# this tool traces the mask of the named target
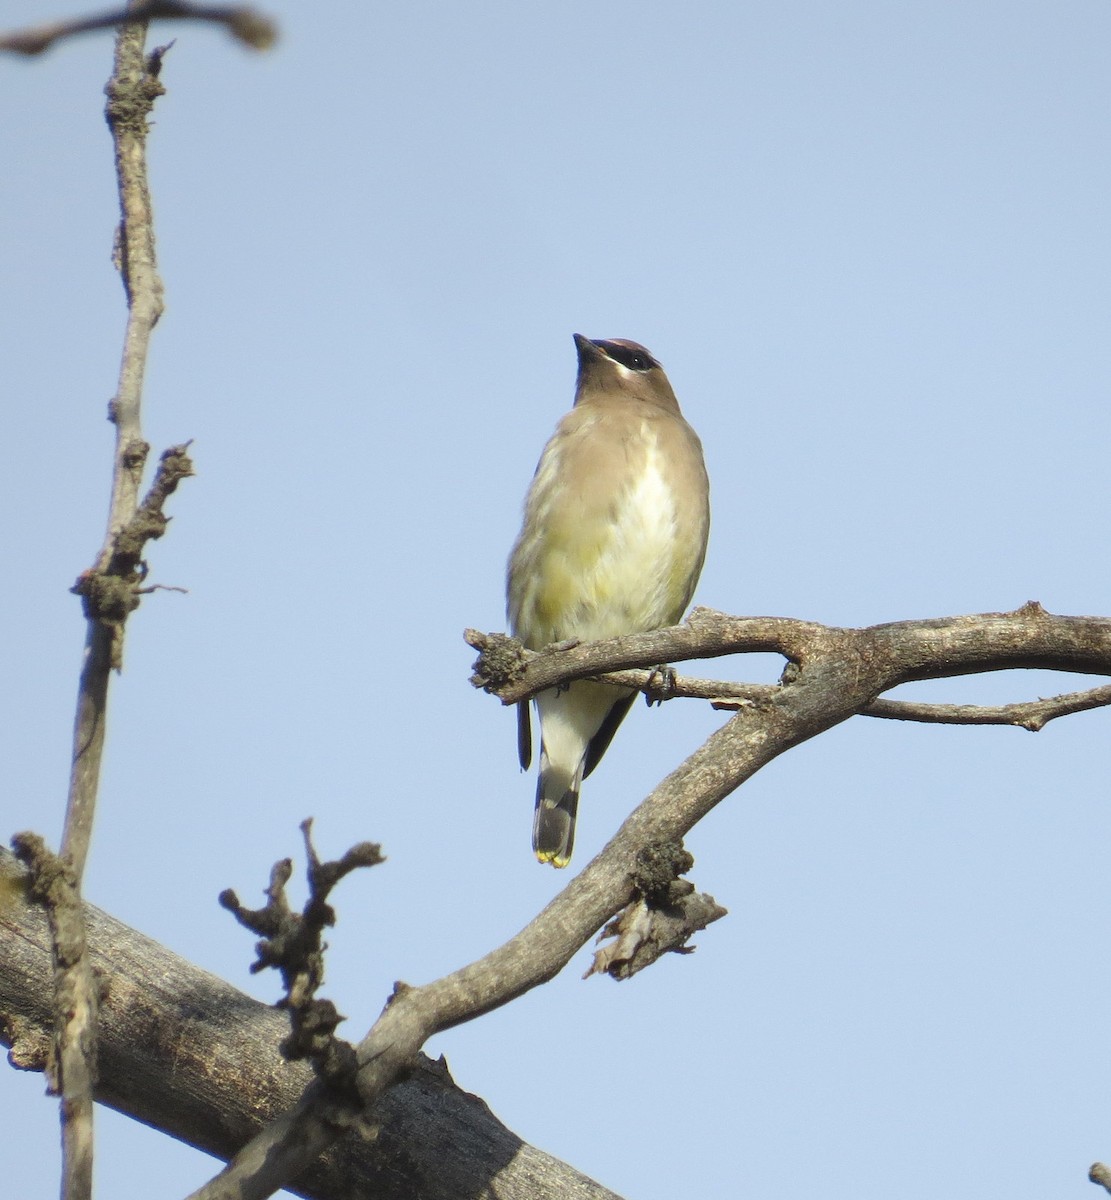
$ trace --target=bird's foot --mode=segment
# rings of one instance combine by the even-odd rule
[[[570,650],[575,648],[582,643],[580,638],[569,638],[545,645],[543,649],[543,653],[561,652]],[[561,695],[567,691],[570,686],[570,681],[558,684],[555,689],[557,693]]]
[[[574,648],[581,644],[581,639],[577,638],[568,638],[545,645],[543,648],[543,653],[567,651]]]
[[[677,680],[677,673],[673,667],[667,664],[660,664],[652,669],[645,686],[645,698],[647,706],[660,705],[666,700],[672,698]]]

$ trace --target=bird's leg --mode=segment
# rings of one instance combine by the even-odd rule
[[[569,638],[563,640],[547,644],[544,648],[543,653],[567,651],[574,648],[581,644],[581,639],[577,638]],[[558,695],[564,693],[570,688],[570,680],[557,685],[555,689]]]
[[[651,670],[645,686],[645,698],[647,706],[660,705],[666,700],[671,698],[677,681],[677,673],[673,667],[667,664],[659,664]]]

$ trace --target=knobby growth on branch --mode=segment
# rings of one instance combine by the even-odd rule
[[[356,869],[375,866],[385,861],[379,846],[365,841],[348,850],[339,860],[320,862],[311,838],[312,820],[307,818],[301,825],[308,865],[309,896],[301,914],[291,910],[285,890],[294,870],[291,859],[283,859],[272,867],[265,906],[258,910],[245,909],[232,889],[223,891],[218,900],[244,926],[261,937],[251,973],[276,968],[282,977],[284,994],[277,1006],[290,1014],[291,1034],[279,1044],[279,1052],[289,1061],[307,1060],[336,1102],[332,1122],[340,1120],[338,1114],[358,1113],[357,1093],[354,1085],[356,1066],[354,1047],[334,1034],[343,1019],[331,1000],[316,997],[324,978],[324,929],[335,924],[336,912],[328,902],[330,891],[347,875]]]

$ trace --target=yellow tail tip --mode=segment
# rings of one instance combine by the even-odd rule
[[[547,864],[559,869],[566,868],[570,862],[570,855],[564,856],[554,851],[549,851],[537,850],[536,855],[537,859],[540,863]]]

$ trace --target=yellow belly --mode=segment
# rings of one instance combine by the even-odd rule
[[[678,528],[676,505],[653,443],[648,443],[642,468],[628,487],[611,494],[608,506],[585,510],[560,496],[554,480],[544,479],[543,466],[534,486],[539,489],[551,488],[552,496],[539,495],[532,511],[539,528],[517,545],[511,565],[511,617],[515,633],[532,648],[569,638],[593,640],[653,629],[678,621],[688,601],[702,548],[698,536],[692,546]]]

